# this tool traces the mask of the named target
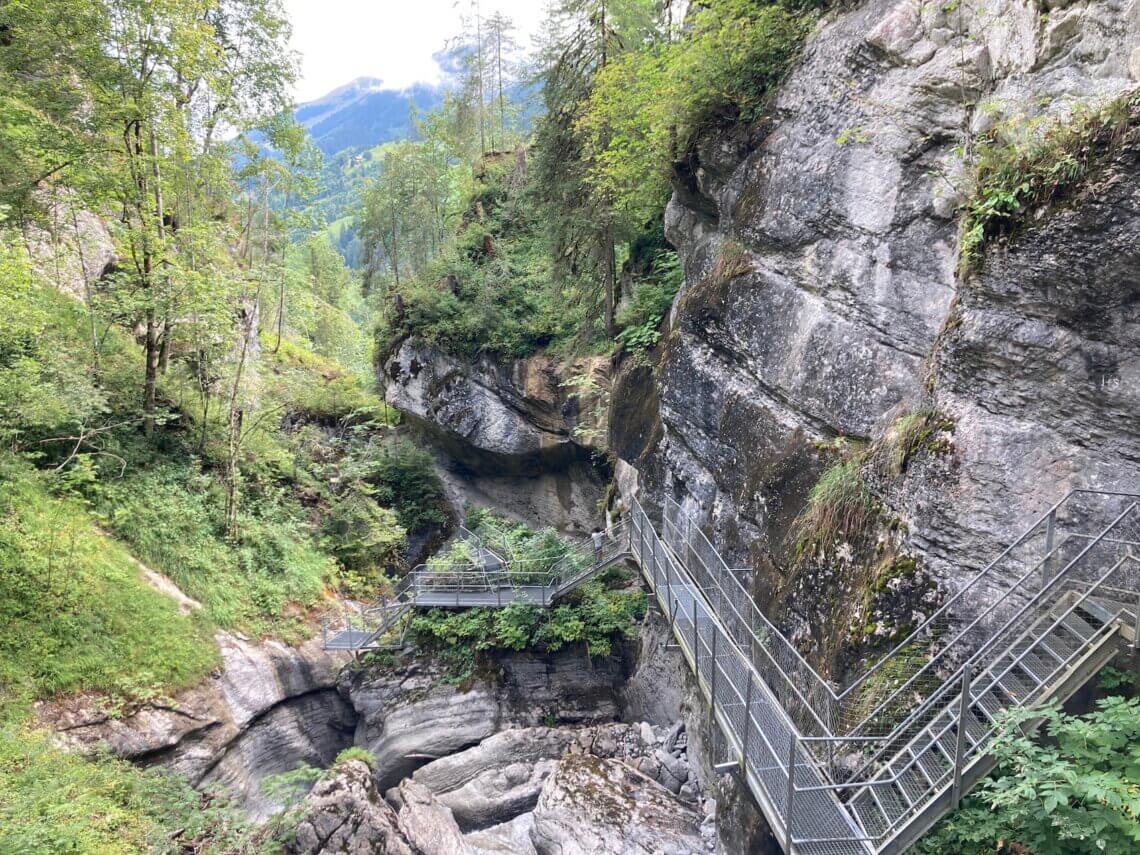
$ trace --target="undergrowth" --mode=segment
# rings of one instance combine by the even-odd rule
[[[589,656],[604,657],[611,655],[617,643],[636,636],[639,621],[644,617],[647,604],[644,592],[628,590],[630,579],[625,571],[613,568],[569,593],[557,607],[545,609],[517,602],[499,609],[432,610],[417,613],[409,626],[416,643],[448,666],[452,679],[463,682],[491,665],[495,652],[534,650],[553,652],[574,644],[583,644]],[[530,571],[537,582],[572,549],[549,528],[535,532],[522,524],[511,524],[483,510],[469,509],[466,522],[487,545],[506,558],[512,568]],[[466,542],[459,542],[435,563],[441,573],[459,563],[475,560]],[[580,565],[589,567],[592,552],[584,549]]]
[[[227,798],[196,792],[184,778],[158,769],[144,769],[106,755],[88,759],[56,749],[47,735],[12,724],[0,724],[0,851],[9,853],[96,853],[100,855],[133,855],[137,853],[226,853],[236,855],[261,851],[255,832],[240,809]]]
[[[986,245],[998,238],[1013,234],[1026,225],[1033,211],[1064,199],[1084,182],[1140,121],[1140,91],[1135,91],[1097,108],[1078,108],[1070,118],[1049,120],[1044,126],[1039,122],[999,128],[988,139],[977,146],[973,196],[964,207],[961,255],[963,269],[967,270],[977,266]]]
[[[994,852],[1033,853],[1037,855],[1089,855],[1134,852],[1140,847],[1140,700],[1109,697],[1098,702],[1095,711],[1083,716],[1068,715],[1055,708],[1014,710],[1003,719],[989,752],[997,759],[997,769],[964,800],[961,808],[947,815],[914,849],[922,855],[950,852],[966,855],[987,855]],[[1034,716],[1044,716],[1043,738],[1024,734],[1020,726]]]
[[[98,531],[83,506],[76,499],[55,497],[47,488],[50,481],[16,458],[0,456],[0,651],[0,721],[6,705],[14,716],[32,699],[82,691],[99,692],[131,700],[150,698],[196,682],[217,665],[218,656],[208,619],[198,613],[183,617],[172,600],[149,587],[128,552]]]

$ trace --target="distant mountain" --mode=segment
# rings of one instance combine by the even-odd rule
[[[360,78],[330,92],[317,100],[302,104],[296,110],[296,119],[308,129],[315,143],[328,158],[344,150],[370,148],[385,142],[408,138],[412,135],[411,116],[412,106],[421,113],[436,109],[443,101],[443,89],[419,83],[408,89],[398,91],[386,88],[382,80],[374,78]]]

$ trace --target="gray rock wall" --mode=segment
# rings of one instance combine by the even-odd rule
[[[639,473],[633,488],[652,505],[674,497],[699,517],[731,564],[743,568],[760,602],[787,627],[836,642],[823,623],[856,610],[865,583],[852,568],[791,574],[792,524],[821,472],[837,458],[828,447],[838,436],[869,440],[880,436],[897,417],[920,406],[935,406],[954,421],[949,459],[914,466],[899,483],[875,485],[907,549],[944,588],[991,557],[1071,487],[1134,488],[1140,483],[1134,428],[1124,413],[1136,412],[1136,157],[1130,148],[1078,198],[1041,218],[1007,249],[994,248],[980,273],[960,280],[958,206],[970,189],[963,156],[972,138],[1002,122],[1068,113],[1137,87],[1140,3],[1126,0],[1057,4],[1047,12],[1027,0],[944,6],[912,0],[870,0],[824,19],[759,124],[706,134],[684,165],[666,215],[667,234],[683,256],[687,278],[672,311],[651,395],[642,369],[622,369],[613,396],[627,418],[611,420],[611,447]]]
[[[592,530],[608,476],[608,466],[597,453],[606,439],[608,411],[603,402],[609,382],[609,360],[588,357],[562,363],[542,354],[500,365],[485,356],[468,363],[410,338],[386,361],[383,377],[387,400],[417,429],[421,443],[435,448],[438,467],[453,506],[460,512],[466,503],[493,508],[537,527],[552,526],[563,531],[582,533]],[[589,389],[566,384],[574,377],[592,377]]]

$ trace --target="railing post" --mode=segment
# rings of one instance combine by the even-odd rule
[[[692,616],[691,616],[693,627],[693,647],[694,667],[698,677],[698,685],[700,676],[699,663],[699,634],[697,618],[697,597],[690,591],[692,602]]]
[[[1053,562],[1053,553],[1055,538],[1055,524],[1056,510],[1054,509],[1048,515],[1046,520],[1045,551],[1045,555],[1042,562],[1042,591],[1047,585],[1051,576],[1051,570]]]
[[[795,775],[798,741],[798,735],[793,731],[791,735],[787,770],[788,780],[785,823],[785,855],[793,855],[794,849],[793,823],[794,819]]]
[[[1136,656],[1140,651],[1140,595],[1138,595],[1134,607],[1134,619],[1132,647],[1133,655]]]
[[[742,737],[741,756],[741,765],[742,777],[747,784],[747,769],[749,737],[752,720],[750,709],[751,705],[753,685],[753,677],[748,673],[744,709],[745,717]]]
[[[711,652],[711,668],[710,689],[711,699],[710,703],[711,719],[715,725],[716,699],[717,665],[716,653],[718,632],[714,628],[714,632],[712,633]]]
[[[961,799],[961,786],[964,756],[966,748],[966,719],[969,714],[971,682],[971,667],[968,663],[963,670],[956,736],[952,791],[952,809],[955,810],[959,807]]]
[[[829,775],[834,772],[834,743],[829,739],[835,735],[832,712],[833,708],[833,700],[829,697],[825,697],[824,700],[826,734],[829,738],[826,749],[827,765]]]

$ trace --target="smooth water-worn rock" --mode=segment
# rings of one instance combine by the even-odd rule
[[[427,855],[470,855],[471,851],[464,839],[450,810],[436,799],[429,789],[414,781],[406,780],[400,785],[397,797],[399,805],[397,823],[404,836],[416,850]]]
[[[655,727],[645,722],[634,724],[605,724],[576,728],[514,728],[495,734],[472,748],[432,762],[418,769],[412,778],[432,791],[441,802],[449,807],[464,832],[502,824],[534,809],[545,783],[564,757],[586,755],[619,760],[693,803],[701,790],[699,777],[689,763],[684,725],[679,721],[670,727]]]
[[[105,744],[114,754],[140,762],[159,763],[187,776],[194,785],[218,781],[242,798],[254,814],[260,816],[276,807],[260,793],[260,781],[268,775],[293,769],[302,762],[323,768],[345,747],[352,744],[357,715],[336,691],[337,676],[347,657],[323,652],[319,638],[295,648],[273,641],[256,644],[221,631],[216,635],[223,666],[205,681],[165,702],[149,702],[115,717],[104,712],[92,698],[76,697],[39,705],[39,717],[64,746],[87,751]]]
[[[412,778],[425,786],[450,808],[461,828],[465,830],[484,828],[503,823],[533,809],[544,782],[575,738],[572,730],[541,727],[510,729],[493,735],[469,749],[434,761],[416,770]]]
[[[697,810],[679,799],[659,784],[620,761],[584,754],[565,757],[553,775],[547,780],[534,812],[533,842],[539,855],[679,855],[710,851],[714,846],[701,835],[701,816]]]
[[[466,834],[464,838],[474,855],[537,855],[533,841],[534,818],[532,813],[525,813],[508,822],[485,829]]]
[[[617,719],[616,687],[623,677],[621,660],[614,658],[592,660],[578,647],[545,656],[525,654],[504,655],[495,661],[502,675],[497,678],[476,680],[462,687],[449,683],[442,668],[422,663],[387,669],[370,669],[346,674],[340,689],[359,715],[355,742],[375,754],[378,780],[383,790],[393,786],[424,764],[466,749],[509,727],[534,726],[544,723],[575,724],[609,721]]]

